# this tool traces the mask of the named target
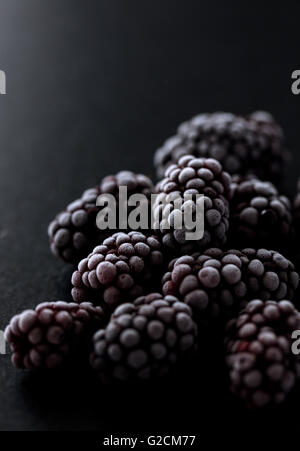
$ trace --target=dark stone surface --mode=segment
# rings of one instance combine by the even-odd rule
[[[290,165],[284,189],[292,194],[299,171],[299,134],[300,96],[291,95],[291,72],[299,67],[299,2],[294,1],[268,4],[261,2],[184,1],[96,0],[86,2],[66,0],[38,1],[0,0],[0,68],[7,73],[7,94],[0,97],[0,330],[12,315],[41,301],[61,298],[70,299],[69,280],[72,268],[56,260],[49,252],[46,228],[52,217],[70,201],[105,175],[124,168],[153,174],[152,153],[168,135],[173,133],[177,124],[199,112],[219,110],[247,113],[255,109],[269,109],[284,127],[294,156],[294,164]],[[218,397],[218,390],[204,396],[201,380],[188,384],[184,379],[168,385],[151,387],[107,388],[97,387],[82,370],[76,369],[67,374],[27,376],[13,369],[7,356],[0,356],[0,430],[72,429],[125,430],[189,430],[192,426],[200,433],[212,425],[217,429],[228,422],[229,431],[241,420],[252,430],[254,425],[266,421],[264,416],[241,413],[228,397]],[[268,417],[289,427],[299,400],[295,395],[289,405]]]

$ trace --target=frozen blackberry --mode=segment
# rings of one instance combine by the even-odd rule
[[[287,298],[292,299],[299,282],[299,276],[294,270],[294,265],[287,259],[277,252],[264,249],[255,250],[250,248],[241,251],[235,250],[223,251],[217,248],[207,249],[204,253],[191,256],[183,256],[172,261],[169,266],[169,271],[164,276],[162,280],[164,294],[177,296],[180,300],[191,306],[194,312],[202,318],[206,314],[208,318],[219,317],[225,318],[229,314],[240,309],[244,302],[258,297],[264,300],[274,299],[278,301]]]
[[[58,301],[56,302],[45,302],[40,304],[33,310],[26,310],[12,318],[5,331],[5,338],[12,350],[12,362],[16,367],[30,369],[45,367],[52,368],[59,366],[67,361],[76,353],[77,360],[81,352],[87,351],[89,341],[94,332],[100,327],[104,327],[105,323],[105,316],[101,307],[96,307],[87,302],[79,304]]]
[[[158,193],[153,208],[154,226],[161,234],[164,247],[176,255],[180,255],[213,246],[221,246],[226,242],[227,232],[229,224],[229,210],[228,201],[231,194],[231,178],[228,173],[224,172],[220,163],[213,159],[198,158],[188,155],[179,159],[178,164],[171,165],[166,172],[166,176],[157,186]],[[188,228],[184,216],[188,209],[193,212],[192,221],[199,224],[200,220],[196,216],[196,205],[202,204],[204,208],[204,235],[198,240],[186,239],[186,232],[195,230]],[[183,224],[179,227],[175,225],[178,219]],[[201,199],[199,194],[204,195]],[[177,205],[178,199],[181,204]]]
[[[104,178],[97,187],[86,190],[80,198],[69,204],[65,210],[57,215],[55,219],[50,224],[48,228],[48,233],[52,252],[57,256],[68,262],[73,263],[77,262],[91,251],[95,245],[109,235],[109,230],[100,230],[96,224],[96,218],[102,207],[96,205],[97,198],[101,194],[110,194],[114,196],[118,207],[119,197],[119,186],[126,186],[128,198],[131,194],[140,193],[150,197],[151,192],[153,192],[153,185],[151,181],[147,176],[127,171],[121,171],[115,175],[111,175]]]
[[[98,331],[94,336],[94,349],[90,359],[92,367],[96,370],[101,380],[105,382],[114,380],[118,381],[142,379],[147,379],[166,375],[174,365],[187,356],[195,349],[196,327],[191,315],[191,309],[185,304],[180,302],[173,296],[164,296],[154,293],[139,298],[133,303],[127,303],[119,306],[113,314],[107,327]]]
[[[263,182],[252,176],[242,177],[238,176],[234,176],[232,180],[232,199],[230,203],[230,234],[229,241],[231,246],[243,247],[248,246],[265,246],[278,249],[287,249],[293,238],[293,230],[291,206],[289,199],[286,196],[280,195],[274,185],[270,182]]]
[[[299,356],[294,355],[291,350],[292,340],[292,331],[300,329],[300,314],[290,301],[284,300],[277,302],[272,301],[252,300],[240,314],[237,319],[231,320],[228,325],[226,342],[226,360],[229,372],[231,389],[249,408],[257,408],[270,406],[281,403],[294,386],[296,381],[300,374],[300,363]]]
[[[102,245],[97,246],[89,256],[81,261],[78,266],[78,270],[73,273],[72,280],[74,287],[72,290],[72,295],[75,302],[92,301],[96,304],[100,304],[110,310],[114,310],[117,306],[125,301],[127,302],[152,290],[154,285],[161,275],[162,267],[164,258],[162,253],[160,241],[154,236],[146,236],[138,232],[130,232],[127,234],[119,232],[104,240]]]
[[[224,170],[232,174],[255,174],[263,180],[277,181],[281,176],[288,157],[283,133],[281,128],[269,113],[257,111],[246,117],[237,116],[230,113],[218,112],[210,114],[201,114],[180,125],[175,136],[168,139],[161,148],[156,151],[154,162],[159,179],[163,178],[166,168],[170,165],[177,162],[183,155],[191,154],[196,157],[215,158],[222,164]]]

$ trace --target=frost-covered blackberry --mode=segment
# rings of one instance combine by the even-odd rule
[[[88,257],[81,260],[78,266],[78,270],[73,273],[72,280],[74,287],[72,290],[72,295],[75,302],[90,301],[100,304],[113,310],[121,303],[126,302],[146,293],[153,290],[161,275],[162,267],[164,260],[160,240],[155,236],[146,236],[138,232],[130,232],[127,234],[119,232],[104,240],[102,244],[96,247]]]
[[[253,176],[242,177],[238,176],[234,176],[232,180],[232,199],[230,203],[230,245],[235,246],[253,246],[258,247],[262,245],[270,248],[283,249],[287,248],[294,236],[291,206],[289,199],[286,196],[280,195],[274,185],[270,182],[263,182]]]
[[[107,327],[98,331],[94,336],[94,348],[90,359],[92,367],[96,370],[101,380],[105,382],[115,380],[120,381],[153,378],[166,375],[174,365],[195,350],[196,326],[192,318],[190,307],[180,302],[173,296],[163,296],[156,293],[138,298],[134,303],[126,303],[118,307],[113,314]]]
[[[57,256],[68,262],[75,263],[89,253],[97,243],[100,242],[111,233],[109,230],[100,230],[96,224],[96,217],[102,207],[96,205],[97,198],[101,194],[111,194],[115,197],[118,208],[119,196],[119,187],[123,186],[127,187],[127,196],[137,193],[145,194],[149,199],[153,189],[152,181],[146,176],[141,174],[136,174],[130,171],[121,171],[115,175],[111,175],[104,178],[97,187],[86,190],[80,198],[69,204],[63,212],[59,213],[53,221],[49,224],[48,233],[52,252]]]
[[[172,261],[169,266],[169,270],[164,276],[162,280],[164,294],[170,294],[176,296],[191,307],[196,314],[202,316],[207,314],[209,318],[218,316],[225,317],[240,309],[245,302],[255,298],[259,298],[265,301],[271,299],[279,301],[286,298],[292,299],[298,285],[299,277],[290,261],[277,252],[264,249],[254,249],[248,248],[241,251],[237,250],[222,251],[221,249],[207,249],[204,253],[191,256],[183,256]]]
[[[167,170],[164,179],[158,184],[157,189],[158,195],[153,210],[155,221],[155,226],[160,232],[165,249],[172,252],[176,255],[180,255],[213,246],[222,246],[226,241],[229,222],[229,208],[228,203],[231,193],[231,177],[223,170],[219,162],[213,159],[198,158],[188,155],[181,158],[178,163],[170,166]],[[186,232],[190,231],[187,222],[188,216],[184,215],[190,207],[193,222],[201,222],[196,210],[197,202],[204,206],[204,236],[196,240],[187,239]],[[175,226],[177,219],[181,219],[182,227]],[[182,205],[176,205],[177,200],[182,201]],[[203,195],[202,200],[199,195]]]
[[[74,357],[78,360],[81,354],[88,351],[89,342],[94,332],[100,327],[105,325],[106,319],[103,311],[101,307],[96,307],[87,302],[79,304],[59,301],[55,302],[45,302],[40,304],[33,310],[26,310],[12,318],[5,331],[5,338],[12,350],[12,361],[15,366],[19,368],[33,369],[42,367],[51,368],[59,366]]]
[[[215,158],[222,164],[224,170],[232,174],[255,174],[262,179],[276,181],[281,177],[288,157],[283,131],[279,125],[269,113],[258,111],[246,117],[237,116],[231,113],[217,112],[210,114],[200,114],[179,126],[176,135],[168,139],[156,152],[154,162],[159,180],[163,177],[167,167],[175,163],[184,155],[191,154],[196,157]]]
[[[227,328],[226,349],[226,360],[228,368],[231,390],[250,408],[268,407],[283,402],[294,386],[300,374],[300,363],[299,356],[294,355],[291,350],[292,340],[292,331],[300,329],[300,314],[290,301],[284,300],[277,302],[272,301],[252,300],[236,319],[230,321]]]

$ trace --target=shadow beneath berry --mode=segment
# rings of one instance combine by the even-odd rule
[[[284,405],[272,410],[248,411],[229,393],[226,373],[219,354],[220,349],[212,347],[208,353],[199,352],[195,363],[183,366],[171,377],[154,382],[112,384],[102,385],[93,372],[84,364],[52,371],[40,371],[23,374],[20,390],[26,406],[38,423],[32,426],[33,430],[37,428],[48,430],[51,423],[50,430],[71,430],[117,432],[127,431],[129,433],[145,431],[195,433],[201,437],[205,435],[213,441],[217,432],[232,439],[243,434],[272,434],[276,436],[276,428],[281,431],[291,429],[297,420],[298,414],[297,409],[300,390],[294,390]]]

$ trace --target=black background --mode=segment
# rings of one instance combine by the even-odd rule
[[[269,110],[283,126],[294,157],[283,188],[289,194],[293,193],[300,166],[299,145],[300,96],[291,94],[291,72],[300,68],[299,1],[271,2],[140,0],[0,0],[0,68],[7,74],[7,94],[0,97],[0,329],[4,327],[13,314],[45,300],[70,299],[69,281],[72,268],[56,260],[49,252],[46,228],[53,216],[86,188],[95,185],[103,176],[125,168],[153,175],[152,159],[154,150],[172,133],[180,122],[200,112],[220,110],[246,114],[256,109]],[[82,429],[138,431],[194,430],[201,436],[211,425],[217,435],[225,423],[230,433],[235,434],[237,424],[242,424],[254,434],[254,425],[264,424],[269,418],[275,435],[291,428],[290,422],[297,414],[297,396],[279,411],[263,416],[240,411],[229,398],[219,397],[218,388],[204,397],[205,381],[189,384],[189,377],[170,385],[154,387],[100,388],[78,369],[63,374],[28,376],[13,369],[7,356],[0,356],[0,430]]]

